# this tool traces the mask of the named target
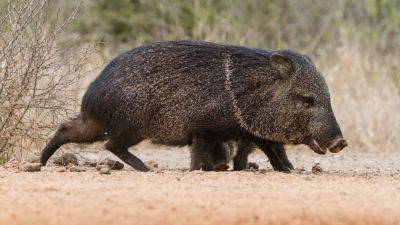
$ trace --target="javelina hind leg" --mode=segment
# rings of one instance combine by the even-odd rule
[[[211,147],[205,150],[208,150],[210,154],[209,156],[210,158],[209,163],[212,164],[207,167],[209,167],[208,171],[225,171],[229,169],[229,164],[228,166],[230,152],[228,152],[232,146],[231,146],[227,143],[218,142],[214,142],[212,146]],[[203,170],[205,170],[204,166],[203,165]]]
[[[248,164],[248,156],[251,152],[252,151],[251,144],[250,142],[244,141],[240,141],[238,144],[238,149],[236,155],[233,159],[233,169],[236,171],[238,171],[246,169]]]
[[[110,151],[123,161],[135,169],[139,171],[145,172],[149,171],[149,169],[140,159],[129,152],[128,149],[129,147],[138,143],[142,140],[141,139],[135,138],[132,136],[130,137],[121,136],[117,137],[111,137],[109,141],[105,144],[106,149]]]
[[[290,173],[290,167],[285,164],[283,158],[282,160],[281,156],[276,149],[278,149],[283,145],[273,142],[260,140],[256,140],[256,143],[260,148],[267,156],[274,170],[277,171],[288,173]]]
[[[49,158],[53,155],[56,150],[64,144],[69,143],[91,143],[102,140],[106,139],[106,134],[105,134],[101,125],[92,119],[88,119],[84,120],[81,116],[77,116],[77,117],[71,120],[60,125],[60,126],[50,141],[42,151],[40,161],[43,166],[45,166]]]
[[[204,139],[194,136],[192,140],[192,143],[190,147],[191,154],[190,171],[199,170],[203,168],[203,170],[210,170],[212,169],[208,169],[212,167],[211,163],[209,162],[210,158],[208,157],[207,152],[210,147],[209,143],[206,143]]]
[[[188,170],[192,171],[196,170],[200,170],[202,165],[202,158],[200,154],[199,154],[197,149],[192,145],[190,150],[191,156],[190,169]]]

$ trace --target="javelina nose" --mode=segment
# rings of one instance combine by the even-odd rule
[[[341,137],[337,137],[339,138],[335,138],[334,140],[328,149],[329,149],[329,151],[333,153],[337,153],[347,146],[348,145],[346,140]]]

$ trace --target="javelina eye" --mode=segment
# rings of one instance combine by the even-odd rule
[[[315,102],[315,99],[312,97],[297,95],[296,98],[299,101],[305,106],[307,107],[311,107],[314,106]]]

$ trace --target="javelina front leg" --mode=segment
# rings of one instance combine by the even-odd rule
[[[143,163],[144,162],[129,152],[128,149],[131,146],[140,142],[141,141],[140,139],[126,138],[119,137],[117,138],[111,138],[106,144],[106,149],[110,151],[123,161],[135,169],[139,171],[145,172],[149,171],[149,168]]]
[[[273,142],[269,141],[257,140],[256,143],[260,148],[267,156],[274,170],[277,171],[288,173],[290,173],[291,168],[287,165],[286,165],[284,161],[281,157],[282,157],[282,152],[280,152],[276,149],[280,149],[283,145]]]
[[[294,168],[292,164],[289,160],[287,156],[286,149],[285,151],[284,145],[275,143],[273,146],[273,149],[278,158],[280,158],[286,166],[292,170],[294,170]]]

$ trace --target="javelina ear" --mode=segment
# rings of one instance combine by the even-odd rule
[[[270,57],[271,66],[274,70],[278,71],[280,75],[284,78],[288,78],[286,77],[291,74],[294,70],[294,66],[292,61],[288,58],[279,53],[273,53]]]

